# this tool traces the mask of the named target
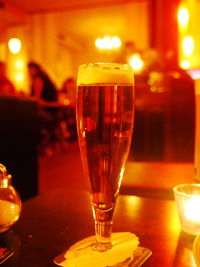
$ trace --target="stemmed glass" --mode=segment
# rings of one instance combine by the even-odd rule
[[[134,113],[134,81],[133,72],[130,65],[110,63],[98,63],[94,64],[87,64],[79,66],[78,79],[77,116],[77,124],[79,143],[85,173],[90,182],[93,213],[95,224],[95,232],[96,242],[92,245],[93,249],[100,251],[106,251],[112,247],[111,239],[113,218],[114,210],[124,170],[125,163],[128,155],[132,136]]]

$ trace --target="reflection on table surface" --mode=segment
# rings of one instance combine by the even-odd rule
[[[16,241],[10,241],[16,251],[16,256],[9,259],[3,266],[19,266],[36,267],[55,266],[53,260],[56,256],[68,248],[77,241],[86,237],[94,234],[92,214],[89,194],[84,191],[70,191],[65,188],[61,189],[56,189],[52,191],[34,198],[24,203],[21,218],[12,229],[12,233],[18,238],[16,249],[13,244]],[[182,232],[180,228],[175,202],[171,200],[163,200],[152,198],[147,198],[132,196],[124,196],[120,195],[116,207],[114,219],[113,232],[127,231],[135,233],[139,237],[141,246],[151,249],[153,253],[152,255],[143,266],[152,267],[162,266],[170,267],[174,266],[183,267],[189,267],[194,266],[191,249],[194,238]],[[4,237],[10,233],[1,234],[1,243]]]
[[[189,183],[194,183],[194,164],[187,162],[145,162],[129,161],[126,165],[125,171],[120,192],[124,194],[132,194],[141,196],[154,197],[164,199],[174,199],[173,194],[172,188],[178,184]]]

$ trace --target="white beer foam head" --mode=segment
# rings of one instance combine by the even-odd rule
[[[102,84],[116,83],[121,84],[129,84],[133,85],[134,83],[134,75],[133,70],[130,66],[125,64],[109,63],[96,63],[94,64],[86,64],[82,65],[79,67],[77,84],[79,85]]]

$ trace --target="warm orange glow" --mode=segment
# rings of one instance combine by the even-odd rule
[[[189,12],[187,8],[183,7],[181,7],[180,9],[179,7],[178,14],[178,21],[180,26],[185,27],[188,25],[189,19]]]
[[[185,217],[189,220],[197,222],[200,222],[200,211],[199,207],[200,203],[200,199],[196,197],[196,198],[188,200],[188,201],[185,205],[184,209]]]
[[[23,65],[23,61],[21,60],[17,60],[15,64],[16,68],[18,69],[22,69],[24,64]]]
[[[116,36],[117,37],[112,37],[112,38],[108,36],[106,36],[103,38],[96,39],[95,44],[95,45],[97,48],[102,50],[103,49],[107,49],[111,50],[117,48],[119,48],[120,47],[122,42],[121,42],[120,38]]]
[[[96,39],[95,43],[96,47],[100,49],[104,49],[105,48],[104,43],[102,39]]]
[[[120,47],[121,45],[121,41],[119,37],[113,37],[112,39],[112,43],[113,47]]]
[[[190,62],[188,60],[184,60],[180,62],[180,67],[183,69],[189,69],[190,65]]]
[[[182,46],[184,54],[188,56],[189,56],[193,53],[194,47],[194,41],[192,37],[191,36],[187,36],[183,39],[182,44]]]
[[[142,70],[143,66],[143,62],[139,54],[137,53],[136,53],[132,55],[129,61],[129,63],[135,72],[138,73]]]
[[[179,65],[184,69],[194,69],[200,68],[200,56],[199,49],[200,45],[199,30],[199,15],[200,3],[199,1],[189,0],[183,0],[185,1],[180,1],[180,5],[177,13],[178,27],[179,32],[178,41],[179,49],[178,53],[179,59]]]
[[[9,49],[11,53],[16,54],[21,50],[21,41],[17,38],[11,38],[10,40],[9,38],[8,45]]]
[[[23,73],[17,73],[15,76],[16,81],[18,81],[18,82],[23,80],[24,78],[24,77]]]
[[[112,49],[112,42],[110,37],[107,36],[103,38],[104,43],[105,47],[105,48],[110,49]]]
[[[197,266],[200,266],[200,252],[199,254],[200,248],[200,234],[197,234],[196,238],[194,239],[192,251],[194,256],[194,260],[195,260]]]
[[[189,75],[193,80],[200,79],[200,69],[190,69],[188,70],[187,71],[187,72]]]

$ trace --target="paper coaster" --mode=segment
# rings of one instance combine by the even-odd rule
[[[91,248],[91,244],[95,242],[95,236],[89,237],[80,241],[75,244],[62,254],[57,256],[54,261],[56,264],[65,267],[86,267],[90,266],[101,267],[126,267],[124,266],[138,267],[142,265],[148,258],[152,253],[149,249],[140,247],[138,247],[139,242],[137,236],[131,233],[112,233],[112,240],[113,248],[105,252],[101,252],[95,251]]]

